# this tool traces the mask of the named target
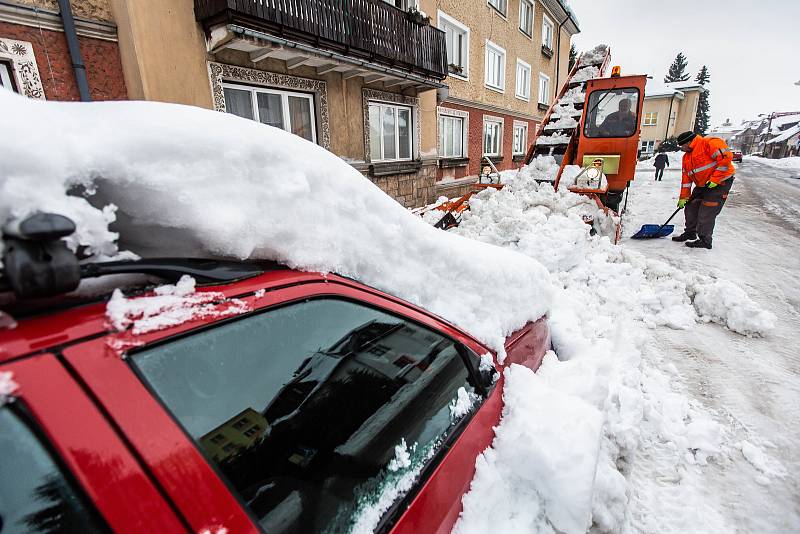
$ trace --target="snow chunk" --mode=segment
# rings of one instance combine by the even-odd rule
[[[519,170],[519,175],[524,178],[532,180],[553,182],[557,175],[559,168],[558,164],[553,156],[543,156],[539,155],[529,164],[522,166]]]
[[[395,457],[390,462],[387,467],[389,471],[395,472],[402,469],[405,469],[411,466],[411,457],[405,439],[401,438],[401,443],[395,446]]]
[[[763,449],[745,440],[737,444],[746,460],[762,473],[769,476],[783,477],[786,476],[786,470],[780,463],[766,455]]]
[[[236,299],[228,299],[220,292],[195,292],[195,279],[185,274],[176,285],[167,284],[157,287],[152,296],[126,298],[119,289],[115,290],[106,307],[106,317],[115,329],[121,331],[131,327],[133,335],[137,335],[170,327],[195,319],[207,317],[223,317],[248,312],[249,308],[244,302]]]
[[[600,64],[605,58],[608,53],[608,45],[600,44],[591,50],[583,53],[580,57],[579,62],[580,66]]]
[[[470,412],[475,404],[481,397],[473,392],[468,392],[465,387],[460,387],[457,392],[457,397],[451,401],[451,404],[449,405],[451,420],[456,421]]]
[[[469,492],[463,497],[464,509],[454,530],[456,534],[484,533],[494,531],[500,526],[503,532],[536,532],[549,523],[556,531],[568,533],[585,533],[591,524],[592,493],[598,456],[602,417],[596,409],[577,398],[550,387],[543,379],[524,366],[513,365],[505,370],[504,406],[503,415],[491,448],[479,456],[476,462],[476,474]]]
[[[536,139],[536,145],[565,145],[570,142],[571,136],[567,134],[554,134],[549,136],[541,135]]]
[[[1,406],[10,400],[18,389],[19,385],[13,380],[13,373],[9,371],[10,372],[0,372],[0,406]]]
[[[716,322],[725,326],[735,332],[749,336],[762,336],[773,330],[777,319],[774,314],[763,309],[757,304],[737,285],[729,281],[720,279],[707,281],[698,276],[688,289],[693,292],[693,303],[698,315],[704,320]]]
[[[432,228],[381,191],[370,180],[326,149],[282,130],[231,115],[187,106],[150,102],[114,102],[76,103],[34,101],[0,90],[4,127],[0,131],[0,146],[14,158],[4,158],[0,182],[0,225],[12,216],[22,216],[40,209],[62,213],[75,221],[78,229],[69,246],[84,246],[92,254],[116,254],[118,236],[107,228],[118,217],[133,224],[122,229],[121,245],[143,255],[157,245],[162,255],[236,257],[274,260],[300,270],[338,273],[403,298],[451,321],[502,354],[505,337],[546,313],[552,291],[549,274],[536,260]],[[69,196],[66,191],[90,184],[97,192],[91,197]],[[117,295],[115,305],[125,302]]]
[[[599,68],[595,66],[585,66],[587,67],[580,68],[570,80],[570,82],[582,82],[599,77],[600,73]]]
[[[563,129],[576,128],[579,122],[571,116],[566,115],[553,122],[547,124],[544,129],[546,130]]]
[[[585,99],[585,93],[580,86],[578,86],[568,90],[558,101],[558,105],[561,106],[568,104],[584,103]]]

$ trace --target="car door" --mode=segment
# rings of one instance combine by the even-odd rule
[[[18,386],[11,401],[4,403],[0,398],[0,531],[4,534],[19,532],[179,532],[187,529],[123,442],[81,387],[53,354],[37,354],[0,365],[0,372]]]
[[[448,531],[460,512],[460,499],[473,477],[475,457],[492,441],[492,426],[499,420],[501,397],[478,373],[478,354],[487,350],[461,332],[425,312],[352,283],[308,283],[238,296],[254,311],[217,322],[189,323],[131,339],[128,333],[97,339],[66,350],[64,355],[115,420],[194,530],[216,525],[233,533],[258,530],[285,532],[340,531],[359,523],[373,529],[405,531],[423,521],[425,531]]]

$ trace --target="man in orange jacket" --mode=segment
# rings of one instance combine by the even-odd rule
[[[712,236],[716,218],[720,213],[727,198],[733,182],[735,169],[732,162],[732,152],[722,139],[702,136],[691,132],[685,132],[678,135],[677,142],[684,153],[682,167],[682,180],[678,207],[685,208],[685,230],[681,235],[673,237],[673,241],[686,242],[687,247],[712,249]]]

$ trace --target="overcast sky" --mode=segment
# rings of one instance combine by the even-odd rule
[[[660,82],[679,51],[688,58],[687,70],[693,79],[703,64],[707,65],[710,75],[711,126],[715,126],[730,118],[736,125],[743,119],[754,119],[758,114],[776,111],[800,111],[800,68],[800,0],[568,0],[577,17],[582,32],[572,38],[578,51],[587,50],[601,43],[610,44],[612,52],[611,65],[621,65],[623,73],[652,75]]]

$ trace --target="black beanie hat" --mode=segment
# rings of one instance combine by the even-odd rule
[[[688,143],[692,141],[696,137],[696,133],[689,131],[687,131],[682,133],[677,137],[677,141],[678,145],[683,145]]]

